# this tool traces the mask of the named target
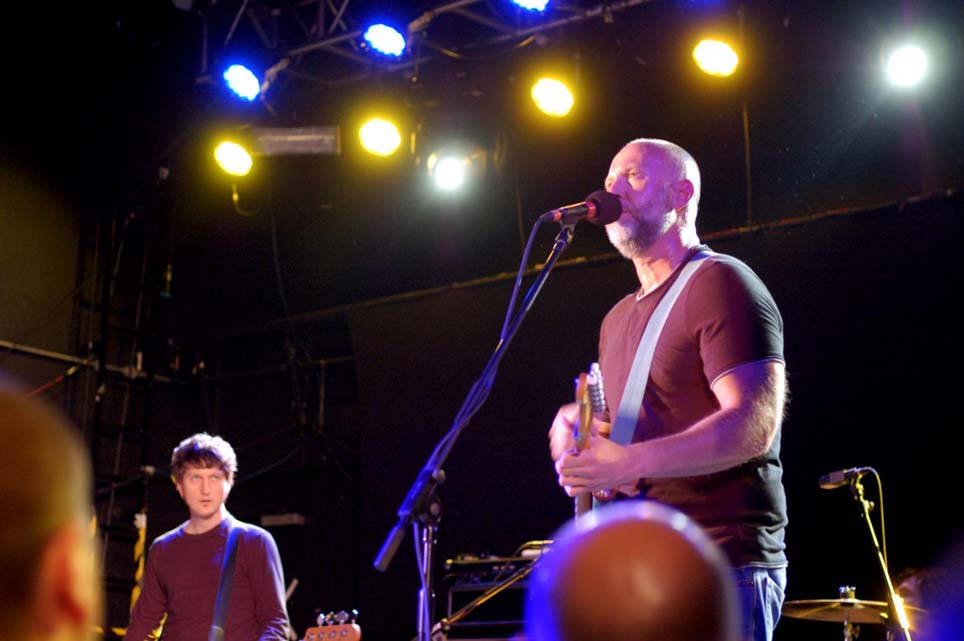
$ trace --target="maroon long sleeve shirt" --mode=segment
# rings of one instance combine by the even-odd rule
[[[276,545],[270,533],[259,527],[241,522],[229,517],[212,530],[198,535],[186,533],[183,525],[155,539],[148,553],[141,593],[132,612],[130,624],[124,637],[125,641],[144,641],[159,623],[164,613],[168,614],[164,634],[164,641],[206,641],[212,621],[221,568],[229,527],[240,527],[235,572],[225,623],[224,641],[286,641],[287,623],[282,566]]]

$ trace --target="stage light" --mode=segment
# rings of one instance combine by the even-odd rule
[[[910,88],[919,84],[923,79],[926,73],[928,65],[927,57],[923,50],[915,45],[906,45],[899,48],[892,53],[886,64],[886,73],[891,83],[899,88]]]
[[[446,191],[452,191],[462,186],[465,181],[467,159],[461,159],[454,156],[442,156],[435,154],[429,156],[427,164],[430,175],[439,189]]]
[[[383,54],[400,57],[406,46],[406,42],[404,36],[393,27],[380,23],[371,26],[364,32],[363,37],[373,49]]]
[[[373,118],[364,123],[359,131],[359,137],[363,148],[370,153],[380,156],[388,156],[394,153],[399,147],[401,143],[401,138],[398,128],[392,123],[380,118]]]
[[[572,109],[574,102],[573,94],[564,83],[555,79],[547,78],[542,78],[535,83],[530,91],[533,100],[541,111],[552,117],[562,117],[567,115]]]
[[[716,40],[703,40],[693,49],[693,58],[699,68],[709,75],[724,77],[732,75],[737,67],[739,60],[737,53],[727,43]]]
[[[244,66],[239,64],[232,64],[223,73],[223,78],[230,89],[240,97],[248,101],[252,101],[259,95],[261,88],[261,84],[258,78],[251,70]]]
[[[233,176],[246,176],[251,170],[253,163],[251,155],[245,148],[235,142],[225,141],[217,145],[214,152],[215,159],[223,171]]]
[[[514,4],[524,9],[535,11],[543,11],[548,4],[548,0],[512,0]]]

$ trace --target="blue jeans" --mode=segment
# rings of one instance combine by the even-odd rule
[[[742,640],[747,641],[772,641],[773,633],[779,619],[783,603],[787,577],[786,568],[769,568],[750,566],[744,566],[734,569],[743,615],[743,625]]]

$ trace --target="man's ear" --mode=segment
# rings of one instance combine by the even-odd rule
[[[684,208],[692,198],[695,192],[694,184],[688,179],[683,179],[673,184],[673,209],[678,210]]]
[[[48,541],[43,549],[39,563],[35,587],[33,607],[33,621],[37,629],[49,635],[59,631],[86,629],[100,623],[98,609],[100,601],[97,594],[100,587],[92,542],[88,540],[85,526],[76,519],[60,528]]]

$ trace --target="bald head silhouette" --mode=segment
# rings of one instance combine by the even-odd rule
[[[91,472],[86,450],[73,425],[57,411],[10,389],[10,383],[0,381],[0,554],[0,637],[17,641],[66,639],[77,640],[91,638],[100,618],[99,571],[89,526],[91,494]]]
[[[534,568],[526,601],[525,630],[527,641],[736,641],[739,633],[739,613],[734,580],[721,553],[692,520],[674,509],[653,502],[635,501],[607,505],[560,529],[550,550]]]

